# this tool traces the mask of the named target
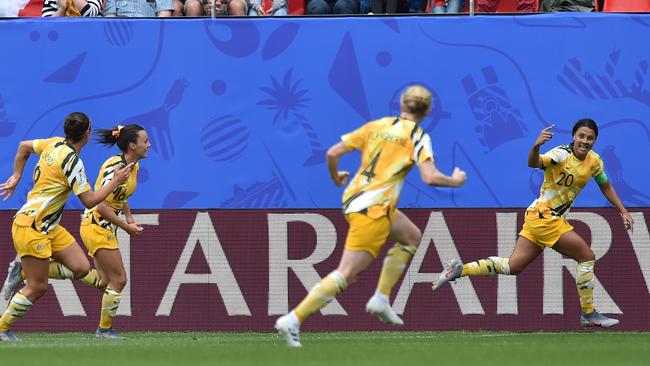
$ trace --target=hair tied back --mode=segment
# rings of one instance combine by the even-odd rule
[[[118,125],[116,129],[112,131],[112,136],[117,139],[120,137],[121,131],[122,130],[124,126],[122,125]]]

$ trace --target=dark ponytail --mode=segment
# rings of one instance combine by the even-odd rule
[[[138,136],[138,132],[145,129],[141,126],[136,124],[131,124],[123,126],[121,125],[116,126],[112,129],[98,129],[96,133],[97,141],[107,147],[111,147],[117,144],[118,148],[123,152],[127,152],[130,142],[137,143]]]
[[[580,127],[586,127],[593,130],[597,139],[598,135],[598,127],[595,121],[591,119],[581,119],[574,124],[572,132],[572,135],[576,135],[575,134]]]
[[[79,142],[83,137],[86,132],[90,129],[90,121],[89,117],[85,114],[81,112],[73,112],[64,118],[64,131],[66,139],[68,139],[75,143]]]

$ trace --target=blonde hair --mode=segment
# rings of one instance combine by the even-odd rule
[[[432,100],[432,94],[428,89],[421,85],[412,85],[407,88],[401,96],[400,101],[401,106],[404,110],[403,111],[422,117],[426,115],[431,106]]]
[[[73,2],[73,0],[67,0],[67,7],[65,15],[68,17],[77,17],[81,16],[79,9],[77,9]]]

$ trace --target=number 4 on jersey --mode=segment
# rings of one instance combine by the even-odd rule
[[[379,158],[381,153],[381,151],[379,151],[371,161],[367,167],[360,174],[366,177],[368,182],[369,182],[373,179],[376,174],[375,173],[375,169]]]

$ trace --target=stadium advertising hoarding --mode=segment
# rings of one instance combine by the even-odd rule
[[[115,328],[127,331],[150,330],[271,331],[274,319],[296,305],[313,285],[335,267],[339,259],[348,225],[339,210],[306,209],[302,210],[182,210],[136,211],[136,220],[146,226],[143,235],[130,238],[123,232],[117,233],[129,279],[115,323]],[[405,320],[405,330],[491,329],[504,330],[570,330],[579,328],[579,304],[574,281],[575,263],[548,249],[519,276],[463,279],[432,294],[429,283],[447,259],[455,257],[468,261],[493,255],[509,256],[523,220],[523,209],[405,209],[406,214],[424,231],[420,248],[392,296],[393,307]],[[632,209],[636,225],[633,233],[626,232],[616,211],[612,209],[575,209],[570,214],[571,224],[591,245],[597,257],[595,299],[598,310],[621,320],[620,330],[641,330],[650,328],[650,238],[647,224],[648,208]],[[52,281],[50,290],[15,330],[92,331],[98,321],[101,295],[96,290],[68,281]],[[345,292],[304,325],[305,331],[391,329],[365,313],[364,304],[373,293],[381,263],[379,259]],[[4,248],[0,253],[0,263],[8,263],[15,253],[11,248],[10,224],[12,212],[2,210],[0,238]],[[79,211],[67,211],[62,223],[78,239]]]

